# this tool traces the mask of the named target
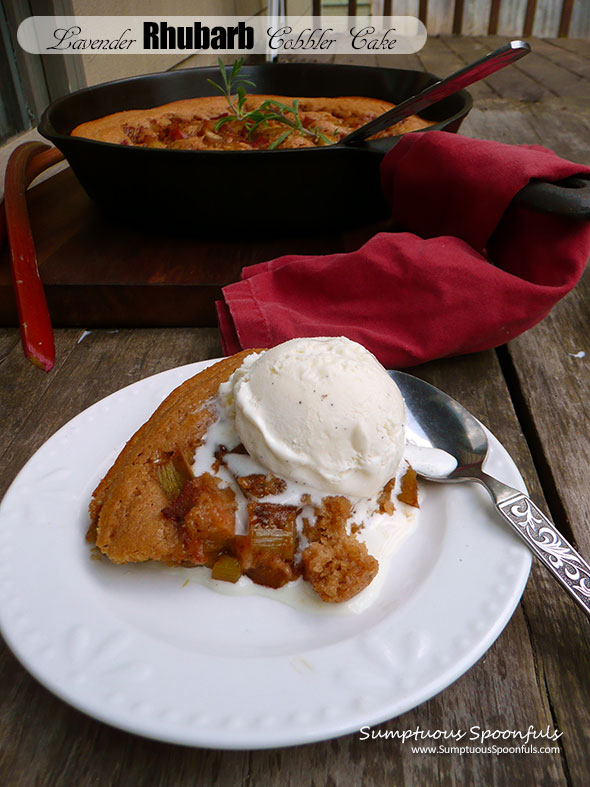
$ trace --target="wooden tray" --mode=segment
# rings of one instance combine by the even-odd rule
[[[286,254],[322,254],[356,249],[377,231],[388,228],[383,224],[328,235],[270,238],[204,238],[194,236],[198,231],[198,218],[184,236],[130,224],[103,214],[83,190],[70,169],[66,168],[28,191],[28,203],[38,262],[54,326],[110,327],[153,326],[211,326],[216,324],[214,301],[221,297],[221,287],[239,279],[242,267]],[[7,250],[5,245],[0,254],[0,325],[18,325]]]

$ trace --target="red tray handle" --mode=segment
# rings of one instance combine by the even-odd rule
[[[40,173],[63,159],[61,152],[42,143],[28,142],[17,147],[10,156],[6,170],[4,206],[0,205],[0,246],[5,233],[8,237],[12,278],[17,304],[22,344],[25,356],[34,364],[47,372],[53,367],[55,360],[55,350],[52,327],[46,299],[38,268],[36,253],[31,230],[26,197],[27,187]]]

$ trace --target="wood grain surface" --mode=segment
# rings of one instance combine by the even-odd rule
[[[215,300],[221,298],[221,288],[238,279],[243,267],[289,253],[321,254],[356,249],[377,232],[390,226],[387,220],[373,225],[339,229],[316,234],[250,238],[246,244],[243,237],[220,236],[203,238],[189,234],[181,235],[157,227],[136,225],[105,214],[92,202],[69,167],[29,190],[28,205],[39,266],[53,323],[57,327],[211,326],[216,324]],[[0,245],[0,325],[18,324],[17,309],[13,292],[8,250]]]
[[[316,744],[264,751],[217,752],[149,741],[109,727],[68,707],[29,676],[4,645],[0,647],[0,783],[4,785],[199,785],[261,787],[424,785],[571,785],[585,787],[590,769],[590,623],[543,569],[535,564],[522,600],[505,630],[478,663],[442,693],[402,716],[377,726],[381,732],[415,729],[467,729],[472,725],[501,730],[560,729],[559,754],[420,755],[397,739],[361,740],[358,733]],[[589,369],[590,276],[586,275],[541,324],[496,351],[431,362],[412,371],[450,393],[482,420],[503,443],[523,474],[531,495],[586,556],[590,557],[590,421],[588,417]],[[57,364],[47,376],[23,360],[17,328],[0,329],[0,418],[4,428],[0,450],[0,496],[33,452],[64,423],[88,406],[121,387],[159,371],[222,354],[215,328],[153,328],[104,330],[61,329],[56,332]],[[588,43],[563,40],[531,43],[538,62],[514,72],[497,73],[478,88],[475,106],[461,132],[511,143],[542,143],[577,161],[589,163],[590,108]],[[425,50],[407,61],[443,75],[495,47],[497,39],[448,37],[429,40]],[[380,65],[398,65],[397,60],[379,58]],[[244,250],[244,258],[258,252]]]

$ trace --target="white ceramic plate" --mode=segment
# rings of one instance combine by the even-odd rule
[[[85,540],[89,496],[126,441],[174,387],[212,362],[202,362],[167,371],[136,383],[100,401],[69,422],[39,449],[13,482],[0,508],[0,622],[5,639],[21,663],[45,686],[71,705],[116,727],[164,741],[217,748],[264,748],[318,741],[374,725],[405,712],[438,693],[473,665],[495,640],[516,608],[530,571],[530,553],[496,516],[485,491],[474,485],[422,485],[423,503],[417,530],[394,557],[383,590],[374,605],[360,615],[313,615],[264,597],[222,595],[190,579],[192,570],[151,565],[114,566],[105,560],[93,560]],[[487,470],[508,484],[526,490],[515,465],[499,442],[492,437]]]

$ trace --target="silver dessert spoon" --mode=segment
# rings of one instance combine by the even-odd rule
[[[443,458],[443,463],[429,461],[429,451],[424,451],[425,463],[420,467],[419,450],[413,467],[421,478],[440,483],[451,483],[474,480],[486,487],[494,502],[497,511],[533,552],[590,618],[590,566],[527,495],[503,483],[486,473],[482,467],[488,452],[488,439],[479,421],[461,405],[445,393],[420,379],[400,371],[389,371],[390,375],[399,387],[406,403],[408,431],[416,435],[421,446],[440,451],[433,452],[434,458]]]

